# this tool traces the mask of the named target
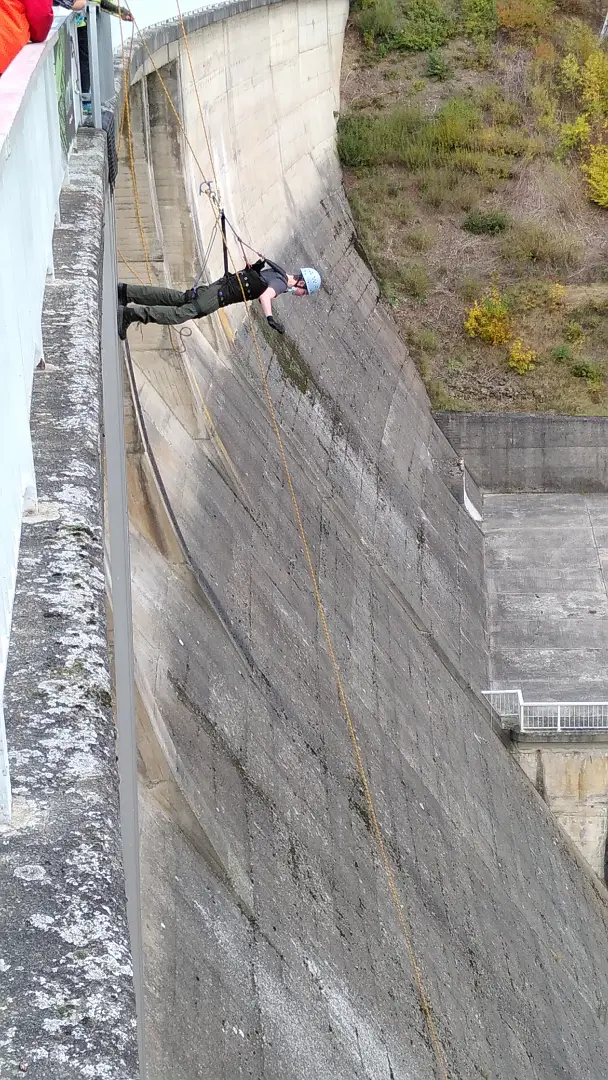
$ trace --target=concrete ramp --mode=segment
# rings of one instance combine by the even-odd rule
[[[431,418],[424,389],[378,300],[377,287],[359,254],[334,152],[342,37],[347,11],[344,0],[303,0],[299,3],[241,4],[188,18],[189,45],[221,196],[238,231],[247,241],[287,266],[318,265],[325,280],[323,293],[309,301],[284,298],[276,306],[288,332],[279,339],[254,312],[255,330],[381,828],[448,1069],[438,1064],[378,852],[301,546],[280,453],[267,410],[252,333],[240,307],[192,325],[183,337],[152,327],[131,329],[130,484],[141,787],[148,1070],[150,1080],[213,1078],[428,1080],[600,1080],[607,1052],[608,967],[606,899],[503,744],[480,694],[488,679],[483,540],[480,530],[454,496],[457,458]],[[140,278],[191,285],[214,224],[209,201],[199,194],[200,173],[212,171],[181,30],[168,24],[148,37],[151,54],[176,104],[199,165],[188,148],[144,49],[134,55],[130,100],[141,241],[124,138],[118,195],[120,252]],[[207,270],[210,281],[221,274],[221,250],[216,243]]]

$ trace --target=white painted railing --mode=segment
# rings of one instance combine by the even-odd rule
[[[493,690],[484,692],[496,712],[504,719],[517,719],[521,732],[556,731],[591,731],[608,730],[608,702],[525,702],[520,691]]]
[[[2,703],[22,515],[36,510],[36,488],[29,420],[33,373],[42,356],[41,318],[45,283],[52,270],[52,239],[69,147],[80,118],[80,104],[75,89],[76,57],[72,15],[67,12],[57,15],[50,36],[44,44],[27,46],[15,59],[0,80],[0,638],[0,817],[10,816],[10,788]]]

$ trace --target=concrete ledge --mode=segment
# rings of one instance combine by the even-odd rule
[[[32,402],[32,428],[39,498],[39,514],[24,524],[6,686],[6,715],[14,800],[13,823],[1,833],[0,885],[1,1077],[26,1074],[40,1080],[72,1080],[95,1077],[105,1080],[132,1080],[137,1074],[135,1011],[121,856],[115,740],[106,629],[100,442],[100,315],[105,159],[105,136],[92,130],[80,130],[70,161],[70,183],[62,192],[62,223],[54,233],[55,281],[46,289],[43,332],[47,370],[36,374]]]
[[[512,741],[523,747],[530,748],[536,747],[549,748],[574,748],[581,750],[587,747],[592,748],[608,744],[608,731],[580,731],[560,732],[554,731],[522,732],[513,730]]]
[[[608,417],[575,417],[547,414],[456,413],[439,412],[434,414],[437,423],[456,451],[464,457],[466,464],[482,489],[489,492],[537,492],[608,493]]]

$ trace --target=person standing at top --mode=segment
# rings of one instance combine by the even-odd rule
[[[81,90],[83,101],[83,112],[89,114],[91,110],[90,103],[90,73],[88,35],[86,13],[86,0],[54,0],[55,4],[76,12],[78,16],[76,20],[78,43]],[[126,7],[120,3],[115,4],[108,0],[94,0],[102,9],[112,15],[116,15],[124,21],[133,22],[133,17]]]
[[[43,42],[48,35],[53,21],[52,0],[0,0],[0,76],[4,73],[14,58],[28,42],[37,43]]]
[[[123,341],[132,322],[146,323],[150,322],[170,326],[206,316],[222,307],[258,299],[270,327],[280,334],[285,332],[283,326],[272,315],[272,300],[286,291],[297,296],[311,295],[321,288],[321,277],[315,268],[303,267],[295,274],[291,274],[269,259],[263,258],[237,273],[227,273],[220,279],[206,286],[184,292],[172,289],[118,283],[118,334]]]

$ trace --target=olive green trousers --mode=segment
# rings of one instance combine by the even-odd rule
[[[184,292],[163,287],[128,284],[127,289],[127,303],[134,305],[130,310],[134,312],[138,321],[145,323],[149,322],[171,326],[208,315],[220,309],[219,292],[222,282],[218,281],[196,289],[196,299],[188,303],[184,303]]]

